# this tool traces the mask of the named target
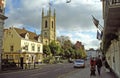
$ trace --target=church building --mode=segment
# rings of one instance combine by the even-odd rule
[[[52,41],[56,41],[56,15],[55,10],[54,8],[54,12],[52,15],[51,7],[49,7],[49,9],[47,13],[47,15],[45,15],[44,10],[43,8],[42,11],[42,19],[41,32],[41,36],[43,45],[47,45]]]

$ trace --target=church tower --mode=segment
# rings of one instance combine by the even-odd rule
[[[55,41],[56,39],[56,15],[55,10],[54,8],[54,12],[52,15],[51,8],[50,6],[46,16],[44,13],[44,9],[42,9],[42,22],[41,31],[41,35],[42,41],[44,45],[48,45],[51,41]]]

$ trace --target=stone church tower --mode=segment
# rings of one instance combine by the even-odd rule
[[[56,41],[56,15],[55,10],[54,8],[54,12],[52,15],[51,8],[50,6],[46,16],[44,13],[44,9],[42,9],[42,22],[41,31],[41,35],[42,41],[44,45],[48,45],[51,41]]]

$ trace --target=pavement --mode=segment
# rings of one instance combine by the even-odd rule
[[[90,77],[90,71],[89,67],[87,67],[81,70],[82,69],[79,69],[77,70],[64,75],[58,78],[116,78],[118,77],[112,72],[106,71],[106,70],[103,66],[101,69],[101,75],[99,76],[96,70],[96,76],[92,76]]]

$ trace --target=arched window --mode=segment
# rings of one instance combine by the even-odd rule
[[[54,26],[54,24],[52,20],[52,29]]]
[[[47,19],[45,22],[45,28],[47,28]]]

